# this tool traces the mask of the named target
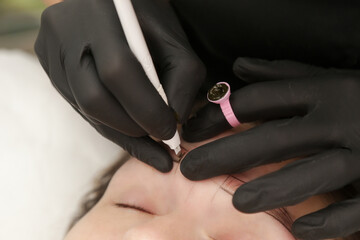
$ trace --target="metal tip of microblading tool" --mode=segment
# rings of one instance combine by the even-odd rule
[[[173,160],[178,163],[181,162],[181,161],[183,158],[185,154],[185,153],[181,151],[176,155],[177,158]]]
[[[182,152],[182,153],[179,157],[179,162],[181,162],[185,157],[187,153],[187,151],[186,151]]]
[[[182,153],[181,148],[182,147],[178,146],[174,149],[174,151],[176,155],[176,156],[180,156]]]

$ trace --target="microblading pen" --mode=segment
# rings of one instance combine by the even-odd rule
[[[132,4],[131,0],[114,0],[115,7],[121,23],[124,32],[129,46],[131,50],[135,56],[142,66],[147,76],[166,104],[168,105],[168,101],[166,95],[162,86],[160,82],[155,68],[149,51],[137,17]],[[175,135],[171,139],[162,141],[167,145],[174,151],[177,156],[181,153],[180,142],[180,138],[177,129]]]

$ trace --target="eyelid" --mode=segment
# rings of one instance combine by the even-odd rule
[[[141,207],[129,204],[119,203],[115,203],[116,206],[122,208],[128,208],[132,209],[148,214],[153,215],[157,215],[152,212],[148,210]]]

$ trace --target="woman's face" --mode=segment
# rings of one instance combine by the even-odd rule
[[[238,211],[232,206],[232,194],[244,181],[248,181],[278,169],[286,163],[274,164],[256,168],[241,174],[229,176],[222,176],[207,180],[194,182],[188,180],[180,173],[179,164],[175,163],[171,172],[164,174],[131,157],[116,173],[111,181],[105,194],[95,207],[82,218],[69,233],[65,240],[97,240],[101,239],[112,240],[223,240],[262,240],[266,239],[287,240],[295,239],[288,230],[291,225],[293,219],[326,206],[331,201],[322,196],[316,196],[298,205],[283,209],[253,214],[245,214]],[[186,149],[190,150],[205,143],[191,144],[183,142],[182,146]],[[245,130],[243,125],[239,130]]]

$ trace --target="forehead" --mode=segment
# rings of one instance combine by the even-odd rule
[[[106,198],[121,199],[133,204],[141,206],[147,209],[151,209],[159,215],[166,215],[172,212],[177,211],[188,214],[183,217],[203,218],[206,212],[218,215],[229,214],[229,217],[240,213],[232,206],[232,197],[229,192],[234,191],[231,187],[235,183],[229,180],[228,176],[223,176],[201,181],[191,181],[185,178],[181,173],[178,163],[174,163],[174,167],[170,173],[161,173],[136,159],[132,158],[122,166],[115,175],[108,189],[108,193]],[[235,184],[238,184],[238,180]]]
[[[173,188],[181,189],[188,188],[192,188],[196,186],[201,186],[202,188],[211,186],[212,187],[216,186],[220,186],[223,181],[228,177],[226,176],[221,176],[210,179],[199,181],[191,181],[184,177],[181,172],[179,163],[174,162],[174,167],[170,172],[166,173],[162,173],[142,162],[134,158],[131,158],[118,170],[113,178],[114,183],[119,182],[123,183],[125,180],[129,184],[132,182],[139,182],[144,184],[142,185],[154,185],[156,188],[157,184],[155,183],[165,183]]]
[[[231,195],[235,192],[235,190],[243,184],[280,168],[288,162],[285,161],[280,163],[276,163],[254,168],[245,172],[231,175],[223,175],[200,181],[191,181],[184,177],[181,172],[179,163],[174,163],[173,169],[167,173],[162,173],[142,162],[134,158],[130,158],[116,173],[113,178],[111,184],[117,184],[126,182],[128,184],[137,182],[142,184],[147,187],[153,186],[155,188],[161,184],[163,188],[166,185],[160,183],[165,183],[169,187],[168,191],[172,191],[172,189],[181,189],[181,190],[197,188],[205,188],[208,190],[217,191],[221,189]]]
[[[234,176],[225,175],[201,181],[191,181],[185,178],[181,173],[179,169],[179,164],[175,163],[171,172],[167,173],[161,173],[147,165],[134,158],[132,158],[122,166],[115,175],[109,187],[106,199],[110,199],[117,200],[121,199],[126,202],[152,210],[161,216],[164,216],[174,212],[181,212],[181,219],[189,218],[193,221],[208,225],[218,224],[217,221],[209,220],[210,216],[217,216],[218,219],[231,219],[238,221],[244,221],[242,225],[245,229],[252,224],[260,224],[258,220],[265,221],[270,217],[273,221],[278,218],[272,214],[265,213],[247,214],[237,211],[232,204],[232,196],[235,191],[244,181],[241,174]],[[283,220],[275,220],[280,222],[279,228],[288,227],[284,225]],[[225,226],[230,229],[230,224]],[[238,226],[235,228],[240,231]]]

